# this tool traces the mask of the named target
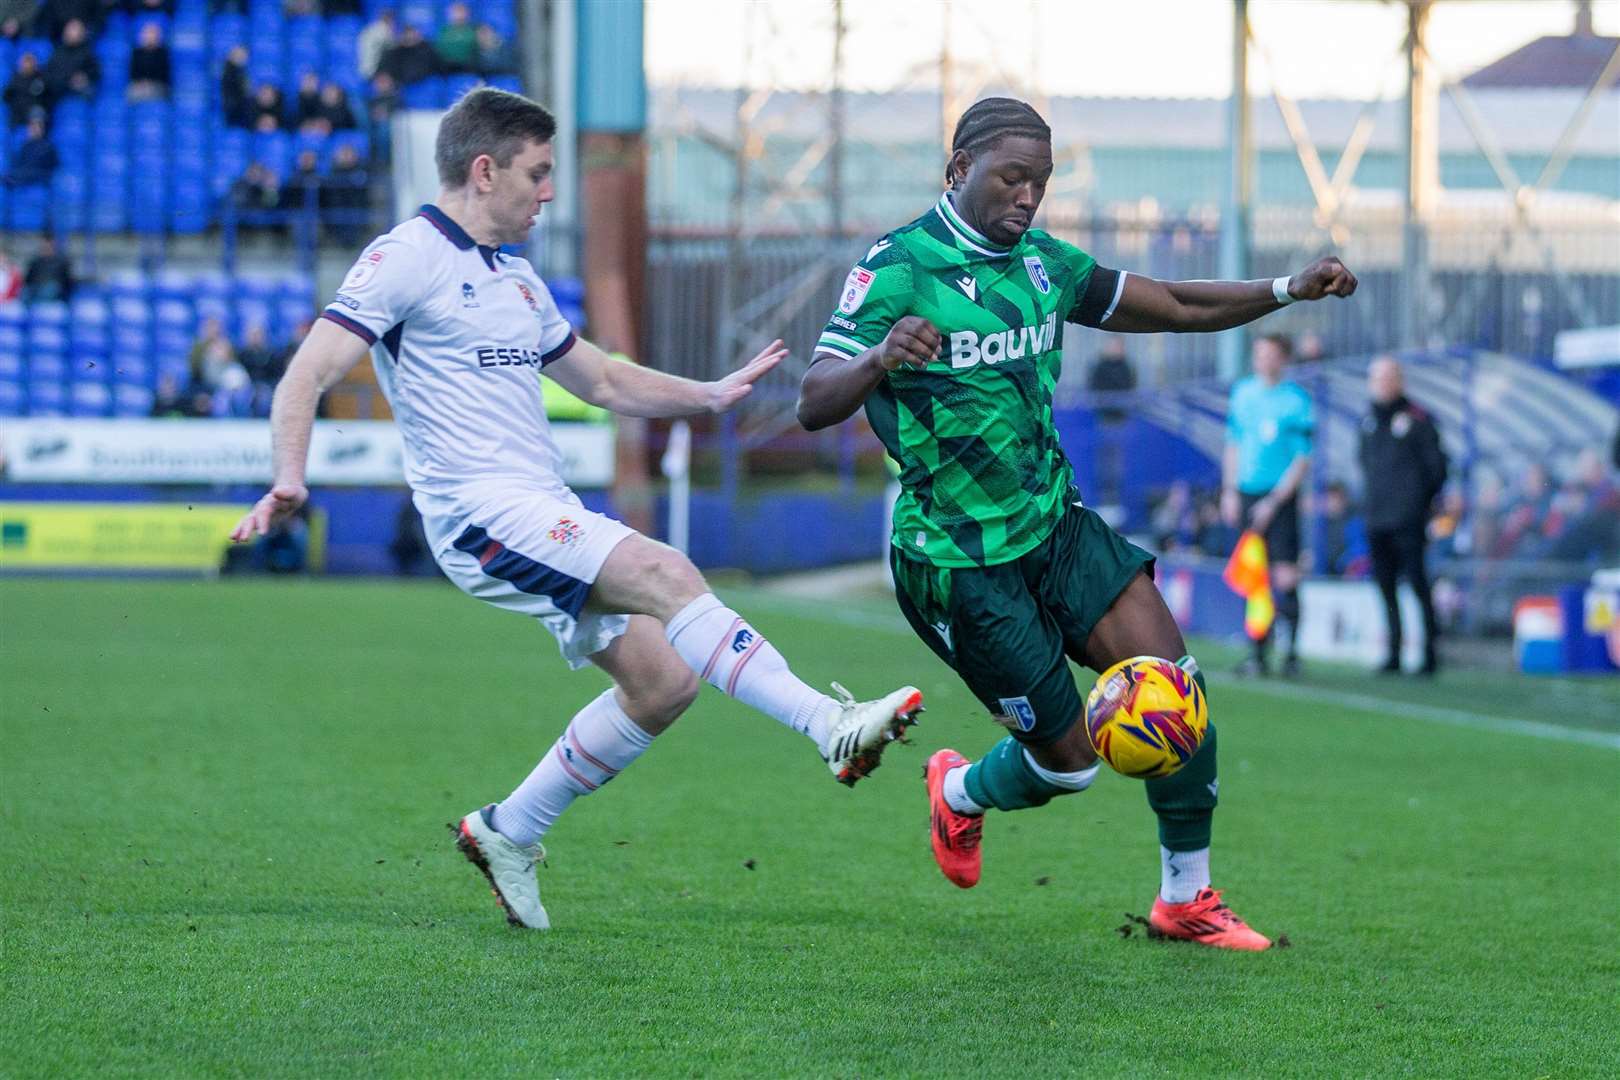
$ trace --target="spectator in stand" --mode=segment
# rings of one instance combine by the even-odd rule
[[[0,16],[0,41],[8,42],[14,44],[22,39],[24,30],[28,25],[27,21],[10,15]]]
[[[363,218],[368,202],[369,176],[354,147],[344,143],[334,153],[331,166],[321,192],[323,215],[334,221],[334,233],[345,246],[353,246],[360,241],[365,225]]]
[[[252,387],[250,415],[267,417],[275,385],[284,370],[279,352],[270,347],[265,327],[260,323],[252,323],[245,329],[241,346],[237,353],[237,360],[250,379]]]
[[[208,0],[209,12],[215,14],[232,13],[242,15],[248,14],[249,0]]]
[[[1325,347],[1322,338],[1313,331],[1307,331],[1298,338],[1295,349],[1295,363],[1311,363],[1322,360],[1325,356]]]
[[[36,110],[47,112],[52,100],[35,52],[25,51],[19,55],[16,68],[4,91],[4,101],[9,113],[9,127],[13,129],[25,126],[31,114]]]
[[[150,412],[151,418],[183,418],[189,415],[189,400],[173,375],[165,373],[159,378],[155,391],[154,400]]]
[[[1104,393],[1129,392],[1136,387],[1136,375],[1128,357],[1126,345],[1122,336],[1111,335],[1104,340],[1097,359],[1088,376],[1088,389],[1093,392]],[[1116,407],[1099,409],[1099,414],[1106,422],[1116,423],[1125,418],[1124,411]]]
[[[1466,501],[1460,488],[1453,483],[1442,493],[1439,511],[1429,523],[1428,534],[1432,552],[1438,560],[1467,557],[1472,552],[1472,527],[1467,518]]]
[[[250,100],[250,81],[248,73],[249,51],[245,45],[236,45],[228,52],[221,71],[221,100],[225,121],[229,126],[250,129],[255,119],[254,105]]]
[[[7,250],[0,248],[0,303],[6,303],[19,299],[23,286],[23,271],[11,257]]]
[[[476,33],[477,46],[476,73],[485,77],[517,73],[518,61],[514,44],[501,37],[493,27],[486,23],[478,26]]]
[[[1162,551],[1172,551],[1190,546],[1197,537],[1197,517],[1190,485],[1184,480],[1176,480],[1169,486],[1164,498],[1153,511],[1151,517],[1152,533],[1155,545]]]
[[[71,298],[75,283],[70,261],[58,249],[55,239],[49,233],[41,236],[35,255],[30,261],[25,274],[22,298],[25,303],[49,301],[66,301]]]
[[[304,149],[298,154],[293,171],[281,186],[280,205],[283,210],[301,212],[306,208],[315,209],[319,204],[319,196],[322,185],[317,152],[312,149]]]
[[[143,25],[139,33],[138,44],[131,52],[128,84],[125,97],[132,102],[168,99],[171,83],[171,59],[169,47],[164,41],[162,25],[154,21]]]
[[[1553,489],[1547,468],[1538,462],[1532,462],[1528,466],[1518,488],[1512,498],[1499,532],[1490,550],[1491,556],[1499,558],[1522,557],[1536,557],[1542,530],[1552,509]]]
[[[313,71],[307,70],[300,75],[295,99],[290,111],[291,127],[303,131],[311,130],[307,125],[320,119],[321,101],[320,93],[321,89],[319,75]]]
[[[324,0],[321,6],[324,14],[328,16],[341,15],[358,15],[363,13],[363,5],[362,0]]]
[[[1195,545],[1200,552],[1208,556],[1224,559],[1229,556],[1237,540],[1238,534],[1236,530],[1225,523],[1218,496],[1212,493],[1199,496],[1197,503],[1197,531]]]
[[[379,73],[371,82],[371,98],[366,107],[367,128],[373,159],[385,165],[391,158],[391,117],[401,104],[399,87],[388,73]]]
[[[423,36],[421,30],[413,25],[406,25],[397,42],[385,50],[378,67],[378,75],[387,74],[398,87],[405,88],[443,73],[443,65],[436,50]]]
[[[100,66],[93,49],[85,22],[79,19],[71,19],[64,25],[61,39],[43,66],[42,72],[53,104],[70,95],[93,97],[100,78]]]
[[[297,16],[320,15],[322,6],[315,0],[283,0],[283,12],[288,16]]]
[[[210,316],[203,320],[198,336],[188,354],[190,380],[193,385],[209,386],[213,383],[206,373],[211,350],[217,352],[217,348],[222,342],[226,351],[226,359],[233,359],[230,354],[230,344],[224,333],[222,325],[218,318]]]
[[[1334,479],[1325,486],[1323,500],[1323,527],[1324,545],[1320,569],[1325,575],[1361,577],[1367,572],[1368,548],[1364,522],[1352,507],[1347,487],[1343,482]]]
[[[78,21],[91,38],[101,29],[108,6],[101,0],[50,0],[40,6],[34,25],[34,33],[55,43],[63,41],[68,23]]]
[[[466,4],[458,0],[448,7],[445,25],[440,31],[435,42],[435,47],[446,73],[470,73],[476,71],[477,45],[477,35]]]
[[[22,187],[47,184],[59,165],[59,158],[56,149],[47,136],[44,112],[36,110],[28,121],[25,139],[13,153],[10,171],[7,176],[7,182],[13,186]]]
[[[266,220],[263,216],[266,212],[276,210],[280,204],[280,180],[263,162],[254,161],[232,185],[229,197],[232,205],[239,214],[246,218],[245,225],[251,228],[265,228],[273,230],[278,227],[276,223]]]
[[[329,82],[320,88],[319,117],[324,120],[328,131],[341,131],[352,130],[358,127],[358,123],[346,91],[339,83]]]
[[[123,6],[134,16],[144,16],[161,15],[171,17],[175,14],[175,0],[124,0]]]
[[[254,131],[263,132],[281,130],[284,125],[284,102],[281,90],[272,83],[262,83],[256,88],[251,108],[251,126]]]
[[[384,9],[359,32],[356,42],[358,69],[366,79],[371,80],[377,75],[379,64],[385,52],[395,43],[397,33],[394,12],[389,9]]]

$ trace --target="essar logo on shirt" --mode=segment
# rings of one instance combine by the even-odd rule
[[[850,272],[846,279],[839,304],[839,311],[846,315],[854,315],[861,307],[875,277],[873,271],[857,265]]]

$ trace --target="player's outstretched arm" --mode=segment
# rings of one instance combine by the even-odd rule
[[[751,392],[755,383],[781,362],[789,353],[781,340],[773,341],[739,369],[716,381],[700,382],[617,361],[592,344],[580,338],[565,355],[547,366],[544,373],[581,399],[620,415],[649,418],[660,418],[726,411]]]
[[[320,396],[343,378],[368,352],[368,345],[358,335],[323,318],[316,321],[276,387],[271,414],[273,480],[271,488],[240,521],[230,534],[234,542],[245,542],[268,532],[277,524],[295,513],[308,497],[305,474],[312,425]]]
[[[1180,332],[1212,332],[1245,325],[1294,301],[1315,301],[1331,296],[1350,297],[1358,285],[1357,279],[1335,256],[1321,258],[1286,280],[1287,301],[1276,295],[1281,280],[1165,282],[1129,273],[1117,309],[1100,327],[1111,332],[1130,333]]]
[[[803,377],[797,407],[797,417],[802,426],[812,432],[841,422],[856,412],[885,376],[903,365],[920,369],[939,357],[943,338],[926,318],[906,315],[894,324],[881,343],[851,358],[824,351],[816,358]]]

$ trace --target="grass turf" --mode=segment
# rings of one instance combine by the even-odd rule
[[[741,588],[727,593],[814,683],[838,678],[861,695],[916,681],[930,703],[915,746],[892,747],[886,766],[851,792],[835,785],[806,743],[712,691],[617,784],[577,804],[552,833],[541,886],[556,928],[547,935],[509,931],[475,871],[453,852],[443,824],[508,791],[604,679],[566,671],[546,634],[438,584],[0,580],[0,1072],[9,1075],[1056,1075],[1612,1075],[1620,1054],[1615,1013],[1620,752],[1273,698],[1216,676],[1210,690],[1223,753],[1214,871],[1237,911],[1293,948],[1245,956],[1117,934],[1126,912],[1146,913],[1158,882],[1153,821],[1136,783],[1108,775],[1086,794],[987,822],[985,881],[967,893],[947,885],[929,858],[920,764],[940,744],[977,755],[998,736],[951,674],[883,608],[815,606]],[[1541,687],[1510,676],[1452,674],[1422,691],[1324,673],[1325,684],[1547,721]],[[1574,723],[1616,729],[1620,695],[1612,682],[1556,684],[1558,709]]]

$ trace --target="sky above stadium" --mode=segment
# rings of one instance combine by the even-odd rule
[[[1146,97],[1225,97],[1230,82],[1231,6],[1227,0],[956,0],[950,7],[952,61],[965,71],[977,67],[996,84],[1036,86],[1046,95]],[[646,6],[646,60],[653,83],[822,90],[829,81],[833,36],[832,0],[651,0]],[[1357,98],[1399,96],[1405,7],[1376,0],[1250,0],[1251,23],[1258,47],[1251,57],[1252,90],[1267,93],[1274,85],[1293,98]],[[937,86],[947,7],[936,0],[845,0],[845,87],[873,91]],[[1458,77],[1541,35],[1570,33],[1576,7],[1568,0],[1440,0],[1430,18],[1430,48],[1443,77]],[[1599,34],[1620,35],[1620,0],[1595,0],[1595,29]]]

